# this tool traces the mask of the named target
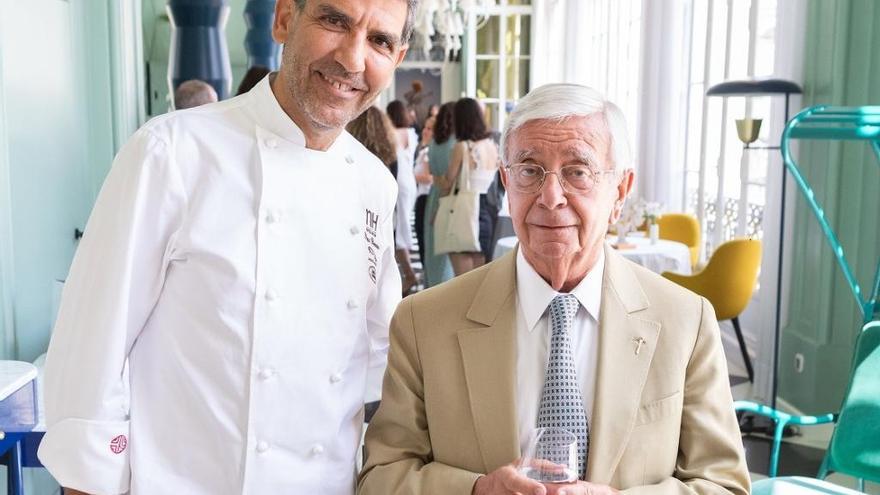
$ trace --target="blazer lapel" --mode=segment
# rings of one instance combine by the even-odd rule
[[[510,462],[519,456],[519,445],[515,402],[516,350],[515,258],[516,248],[487,268],[488,272],[476,294],[467,315],[468,319],[485,326],[461,330],[457,334],[461,350],[466,382],[478,441],[486,472],[491,471]]]
[[[606,262],[603,282],[599,329],[599,342],[596,392],[590,426],[590,446],[587,476],[591,482],[609,484],[626,445],[640,405],[642,392],[660,332],[660,322],[639,318],[635,313],[649,307],[649,302],[637,278],[623,258],[612,249],[606,246]]]

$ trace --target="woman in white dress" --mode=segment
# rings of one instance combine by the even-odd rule
[[[414,170],[415,154],[418,144],[418,140],[410,113],[403,102],[396,100],[388,104],[386,111],[396,129],[397,136],[397,170],[398,196],[395,217],[395,229],[396,259],[403,272],[403,294],[409,293],[417,284],[417,278],[410,262],[409,254],[414,245],[410,219],[413,213],[418,193]]]

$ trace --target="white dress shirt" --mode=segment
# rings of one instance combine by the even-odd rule
[[[560,295],[532,268],[518,247],[516,263],[517,349],[516,404],[521,452],[524,452],[531,435],[536,426],[549,357],[551,330],[547,308],[556,295]],[[595,388],[595,377],[597,366],[598,326],[605,258],[602,250],[599,259],[583,280],[571,292],[581,304],[575,316],[571,331],[572,353],[576,364],[578,381],[582,394],[587,420],[591,419]]]
[[[397,186],[384,165],[344,131],[326,152],[306,149],[304,135],[277,103],[266,77],[252,92],[220,103],[164,115],[145,124],[120,151],[99,196],[69,274],[45,369],[46,432],[38,456],[61,484],[91,493],[112,494],[262,495],[275,493],[349,495],[354,491],[355,457],[362,427],[363,403],[378,398],[379,382],[368,384],[368,369],[380,379],[388,346],[387,326],[401,295],[400,281],[393,255],[393,215]]]

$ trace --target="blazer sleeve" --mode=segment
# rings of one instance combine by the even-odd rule
[[[701,298],[701,315],[698,335],[687,367],[684,393],[678,456],[674,475],[655,485],[633,487],[622,492],[629,494],[729,494],[746,495],[750,493],[750,480],[740,433],[733,406],[725,358],[720,339],[720,330],[711,304],[705,298]]]
[[[482,475],[434,461],[425,410],[423,379],[413,321],[412,300],[411,296],[401,303],[392,320],[390,332],[390,348],[382,392],[382,401],[366,432],[365,443],[366,458],[363,469],[359,477],[358,495],[432,495],[440,493],[452,495],[471,495],[475,481]]]

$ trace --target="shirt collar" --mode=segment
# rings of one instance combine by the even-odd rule
[[[261,127],[285,140],[304,147],[306,146],[306,140],[303,132],[283,109],[272,91],[271,84],[278,72],[272,72],[261,80],[249,93],[253,99],[256,112],[255,118]],[[344,137],[347,133],[343,130],[327,151],[339,151],[343,147]]]
[[[525,258],[520,247],[517,248],[516,270],[517,296],[528,330],[532,331],[547,309],[553,298],[560,294],[551,287],[535,270]],[[605,258],[604,249],[602,249],[594,266],[583,279],[570,293],[576,297],[582,306],[595,321],[599,322],[601,299],[601,292]]]

